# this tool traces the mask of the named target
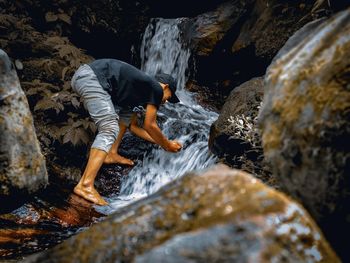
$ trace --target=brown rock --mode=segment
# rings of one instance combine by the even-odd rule
[[[263,95],[263,77],[258,77],[244,83],[232,91],[226,101],[217,120],[212,125],[210,131],[209,144],[209,149],[226,163],[232,167],[245,170],[257,176],[265,182],[270,181],[270,173],[267,166],[263,162],[263,156],[261,145],[261,138],[256,125],[256,120]]]
[[[182,26],[185,30],[185,37],[191,44],[195,53],[201,56],[210,56],[216,46],[223,38],[227,33],[247,11],[248,6],[255,1],[251,0],[249,1],[230,1],[220,5],[215,11],[207,12],[185,22]]]
[[[221,165],[200,175],[189,174],[163,188],[155,194],[128,206],[114,214],[110,218],[86,231],[81,233],[50,250],[29,257],[23,262],[114,262],[118,261],[129,262],[133,261],[140,262],[165,262],[212,261],[269,262],[273,261],[282,262],[340,262],[337,257],[323,237],[320,231],[308,214],[302,207],[282,194],[266,186],[250,175],[238,170],[231,170]]]
[[[2,229],[1,229],[0,232],[0,246],[4,244],[5,243],[8,245],[10,243],[20,244],[30,237],[35,236],[33,235],[44,234],[48,232],[44,230],[22,229],[18,230]]]
[[[19,259],[26,255],[41,251],[57,244],[61,242],[78,231],[83,227],[88,227],[94,222],[102,219],[106,215],[97,211],[92,203],[72,193],[72,186],[67,186],[62,180],[55,183],[51,181],[49,186],[43,191],[37,193],[34,199],[29,200],[22,206],[13,208],[7,213],[3,213],[4,204],[1,205],[0,216],[0,223],[1,227],[0,234],[0,258],[5,259]],[[20,199],[17,195],[15,199]]]
[[[230,91],[237,86],[250,79],[264,74],[272,59],[293,33],[313,18],[310,14],[313,4],[302,1],[287,1],[275,0],[271,1],[254,0],[250,1],[229,1],[221,5],[214,11],[205,13],[187,21],[182,24],[185,38],[192,50],[193,58],[190,63],[193,72],[189,79],[197,82],[199,86],[209,87],[209,94],[220,94],[218,99],[220,104],[224,104],[220,97],[227,97]],[[225,85],[227,81],[231,82],[229,88]]]
[[[342,247],[349,237],[350,199],[350,182],[349,178],[350,170],[350,102],[349,79],[350,63],[350,8],[323,22],[303,29],[295,35],[287,44],[287,50],[270,66],[266,76],[266,91],[263,104],[260,113],[260,121],[262,129],[262,138],[265,156],[271,163],[275,175],[288,193],[299,199],[316,219],[323,225],[328,225],[327,231]],[[344,247],[343,253],[348,255],[348,250]]]
[[[219,130],[225,130],[226,126],[230,124],[229,120],[230,116],[241,115],[252,116],[256,116],[257,112],[257,108],[260,104],[262,100],[263,96],[264,86],[264,77],[258,77],[250,80],[237,87],[231,92],[224,105],[221,111],[218,119],[213,125]]]

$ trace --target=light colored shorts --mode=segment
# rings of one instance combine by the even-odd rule
[[[81,97],[85,108],[86,108],[97,127],[98,133],[91,147],[108,152],[115,140],[119,132],[119,126],[118,121],[122,121],[127,126],[129,126],[133,113],[134,112],[119,109],[119,115],[116,111],[116,108],[113,104],[110,95],[103,89],[98,80],[97,77],[89,65],[83,64],[85,65],[80,66],[73,76],[71,82],[72,89]]]

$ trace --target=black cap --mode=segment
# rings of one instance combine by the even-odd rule
[[[177,103],[180,101],[176,95],[177,83],[174,78],[170,75],[165,73],[158,73],[155,75],[155,79],[159,82],[160,82],[164,84],[168,84],[170,89],[172,93],[172,95],[170,99],[168,101],[172,103]]]

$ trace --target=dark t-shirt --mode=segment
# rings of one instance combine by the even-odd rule
[[[115,105],[125,109],[132,109],[138,106],[146,106],[146,104],[153,104],[158,108],[161,103],[163,95],[163,91],[158,81],[156,81],[153,77],[149,76],[135,67],[122,61],[114,59],[99,59],[90,63],[89,65],[96,75],[101,85],[111,96],[112,101]]]

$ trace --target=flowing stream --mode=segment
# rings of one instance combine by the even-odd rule
[[[122,183],[120,194],[116,197],[112,197],[108,200],[114,210],[138,199],[152,194],[164,185],[173,180],[180,177],[189,171],[198,170],[208,167],[214,163],[216,159],[209,151],[207,145],[210,125],[217,119],[217,113],[209,111],[197,104],[191,93],[187,92],[184,88],[186,80],[186,73],[190,51],[182,47],[178,26],[182,19],[152,19],[145,31],[141,48],[142,70],[151,75],[161,71],[171,75],[177,79],[177,94],[181,102],[176,104],[167,103],[161,107],[158,113],[158,117],[165,120],[161,128],[163,132],[168,138],[180,141],[183,145],[183,149],[178,153],[168,153],[159,147],[154,149],[149,153],[145,154],[143,161],[137,164]]]
[[[178,89],[177,94],[182,102],[175,104],[167,103],[160,107],[158,114],[162,131],[169,139],[181,141],[183,148],[179,153],[169,153],[159,147],[146,145],[146,150],[142,159],[130,171],[121,183],[119,195],[109,196],[108,201],[111,206],[99,207],[93,207],[87,202],[82,202],[80,198],[71,194],[71,189],[62,189],[60,182],[52,183],[48,188],[9,214],[0,215],[0,224],[4,230],[2,234],[4,242],[0,244],[0,254],[7,259],[13,259],[42,250],[56,244],[81,230],[92,222],[104,218],[105,216],[130,203],[153,193],[166,184],[184,175],[186,172],[205,168],[215,163],[216,159],[208,150],[207,142],[211,123],[217,119],[217,114],[206,110],[197,104],[192,95],[183,88],[186,81],[186,71],[190,55],[189,51],[182,47],[178,27],[179,19],[153,19],[147,28],[145,32],[141,50],[142,69],[152,76],[159,70],[176,77]],[[20,239],[21,243],[12,242],[11,239]],[[11,240],[6,243],[6,238]]]

